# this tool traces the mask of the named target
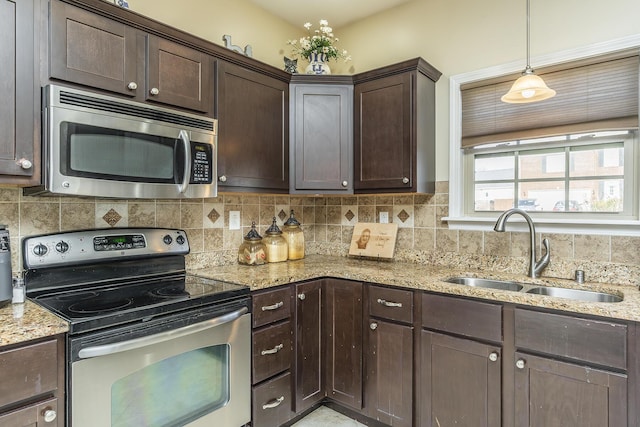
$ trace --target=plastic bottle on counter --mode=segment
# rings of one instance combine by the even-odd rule
[[[305,254],[305,243],[304,234],[300,224],[294,216],[294,211],[291,210],[289,219],[284,223],[282,231],[288,245],[288,260],[296,260],[304,258]]]
[[[287,261],[288,257],[288,244],[276,222],[276,217],[273,217],[272,225],[266,230],[263,240],[266,247],[267,260],[269,263]]]
[[[26,289],[24,283],[24,279],[19,276],[13,278],[13,293],[12,304],[20,304],[25,302]]]

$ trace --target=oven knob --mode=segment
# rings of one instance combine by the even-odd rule
[[[37,244],[33,249],[33,253],[37,256],[44,256],[48,251],[48,249],[44,244],[40,243],[41,244]]]
[[[65,253],[69,250],[69,246],[67,242],[61,241],[56,244],[56,251],[60,253]]]
[[[176,242],[180,245],[183,245],[185,242],[185,238],[181,235],[180,235],[176,238]]]
[[[166,245],[170,245],[173,241],[172,237],[170,235],[166,235],[163,237],[163,241]]]

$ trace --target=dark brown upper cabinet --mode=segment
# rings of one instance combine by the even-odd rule
[[[298,193],[349,194],[353,193],[353,85],[351,76],[321,76],[301,75],[292,77],[290,88],[291,96],[291,136],[290,147],[291,165],[290,169],[291,179],[290,193]]]
[[[214,59],[205,53],[155,35],[145,33],[123,23],[57,0],[53,0],[51,4],[50,19],[50,77],[131,97],[140,101],[149,101],[206,113],[213,113]]]
[[[354,124],[354,189],[356,193],[397,192],[416,192],[433,193],[435,189],[435,83],[442,74],[421,58],[414,59],[354,76],[355,87]]]
[[[40,152],[37,148],[40,140],[39,101],[35,64],[36,45],[37,41],[34,37],[34,4],[32,0],[0,0],[0,35],[2,39],[0,46],[0,119],[0,182],[15,184],[31,184],[39,182],[40,176],[39,160]]]
[[[287,193],[289,189],[289,90],[287,82],[228,62],[221,61],[218,68],[218,86],[217,115],[219,122],[218,149],[218,182],[220,191],[247,191]]]

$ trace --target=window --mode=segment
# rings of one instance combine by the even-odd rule
[[[557,93],[556,97],[539,103],[527,104],[503,104],[500,99],[518,75],[498,72],[499,67],[451,77],[451,123],[449,215],[446,219],[451,228],[483,229],[496,220],[497,212],[516,207],[531,212],[541,231],[605,233],[610,234],[640,235],[640,160],[640,151],[638,147],[640,58],[638,37],[636,41],[614,42],[600,48],[599,55],[575,59],[580,50],[551,55],[546,67],[539,65],[537,71]]]

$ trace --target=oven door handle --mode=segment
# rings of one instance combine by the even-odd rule
[[[182,141],[185,153],[184,171],[181,184],[179,186],[179,191],[181,194],[185,193],[189,184],[190,179],[192,171],[192,161],[191,146],[190,139],[188,133],[184,130],[179,131],[179,139]]]
[[[84,359],[118,353],[143,347],[149,346],[173,339],[199,332],[231,322],[237,319],[248,312],[247,306],[242,308],[215,318],[202,322],[172,330],[149,336],[137,338],[127,341],[89,347],[79,350],[78,357]]]

